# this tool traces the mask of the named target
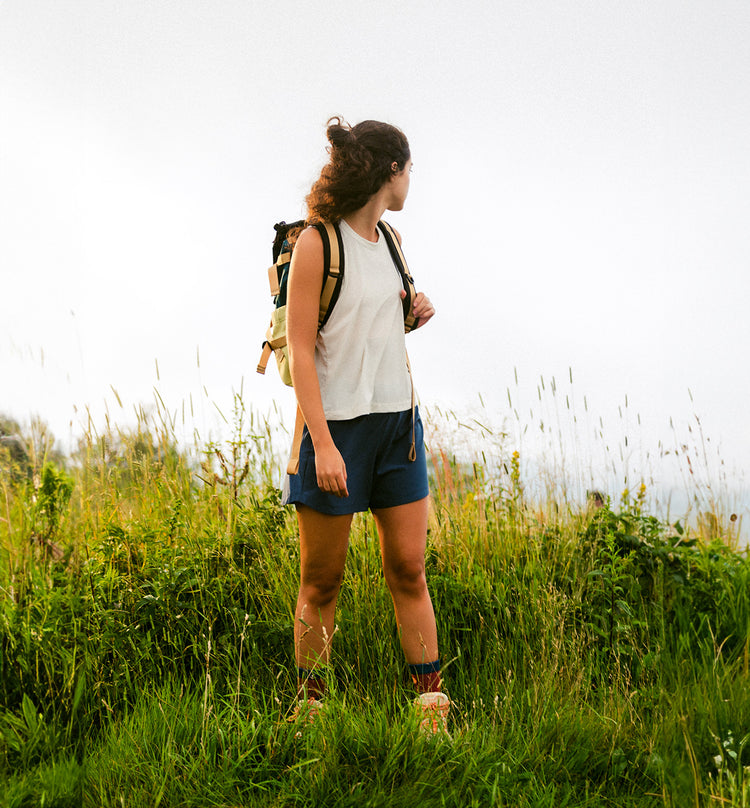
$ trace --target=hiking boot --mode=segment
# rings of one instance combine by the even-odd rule
[[[422,710],[422,719],[420,725],[420,732],[427,735],[442,735],[449,737],[447,722],[450,705],[450,700],[447,695],[441,692],[430,692],[419,695],[413,703]]]
[[[309,724],[315,721],[318,715],[323,711],[324,707],[323,701],[308,696],[307,700],[303,699],[298,702],[292,714],[286,721],[293,723],[302,721]],[[295,737],[301,737],[302,733],[300,731],[296,733]]]

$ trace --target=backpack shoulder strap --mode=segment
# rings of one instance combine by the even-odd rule
[[[378,227],[385,238],[392,258],[401,276],[403,286],[407,296],[403,300],[404,326],[407,333],[415,329],[420,321],[413,314],[413,308],[416,291],[414,281],[409,272],[407,264],[398,239],[394,230],[389,224],[382,220],[378,222]]]
[[[343,280],[345,266],[343,244],[340,230],[336,224],[326,222],[314,224],[320,234],[323,243],[324,255],[324,274],[320,300],[318,324],[318,331],[322,328],[328,320],[340,293]]]

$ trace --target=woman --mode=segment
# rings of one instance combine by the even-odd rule
[[[378,529],[385,578],[394,602],[401,643],[418,693],[417,702],[425,712],[423,727],[435,731],[445,728],[449,701],[442,692],[435,617],[424,574],[428,505],[426,464],[418,411],[413,416],[411,381],[406,358],[402,301],[405,296],[400,277],[377,225],[385,211],[402,210],[409,190],[411,159],[408,141],[401,131],[385,122],[365,121],[351,128],[339,118],[330,119],[327,130],[330,158],[307,198],[307,224],[325,221],[338,223],[343,240],[345,271],[340,296],[327,323],[317,332],[318,310],[324,270],[323,242],[318,231],[310,226],[299,235],[292,257],[287,298],[287,335],[292,381],[305,424],[298,474],[288,475],[285,502],[296,505],[301,545],[301,579],[295,618],[295,646],[301,704],[314,715],[324,693],[336,604],[344,569],[353,513],[371,509]],[[422,327],[435,313],[427,296],[418,293],[412,311]],[[408,459],[414,430],[417,440],[417,459]]]

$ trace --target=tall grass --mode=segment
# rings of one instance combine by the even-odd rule
[[[228,806],[251,805],[659,806],[748,805],[750,764],[750,563],[726,544],[726,513],[698,530],[649,515],[643,489],[598,507],[536,487],[526,475],[523,453],[499,431],[474,423],[484,442],[473,459],[457,449],[461,427],[431,435],[432,505],[427,563],[452,707],[450,742],[430,742],[418,734],[371,517],[356,517],[340,605],[329,706],[321,720],[303,730],[288,721],[295,691],[292,651],[293,615],[298,576],[298,547],[293,513],[279,504],[276,432],[236,397],[230,438],[187,451],[179,447],[170,418],[141,416],[133,429],[90,429],[72,456],[51,461],[41,451],[23,468],[5,452],[0,460],[0,804],[11,806]]]

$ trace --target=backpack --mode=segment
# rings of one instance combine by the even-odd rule
[[[257,368],[257,373],[264,374],[271,354],[275,355],[280,376],[285,385],[292,386],[286,336],[286,302],[289,270],[296,237],[306,226],[304,219],[288,224],[283,221],[274,225],[276,235],[273,244],[272,254],[274,263],[268,270],[269,284],[274,303],[270,324],[262,344],[262,352]],[[315,227],[321,235],[324,251],[324,273],[319,307],[318,332],[328,320],[339,297],[345,271],[345,259],[341,234],[337,224],[327,223],[316,223]],[[403,308],[405,333],[418,327],[418,318],[414,317],[412,312],[416,290],[395,232],[385,221],[379,221],[378,227],[386,241],[391,256],[400,275],[406,295],[402,302]]]

